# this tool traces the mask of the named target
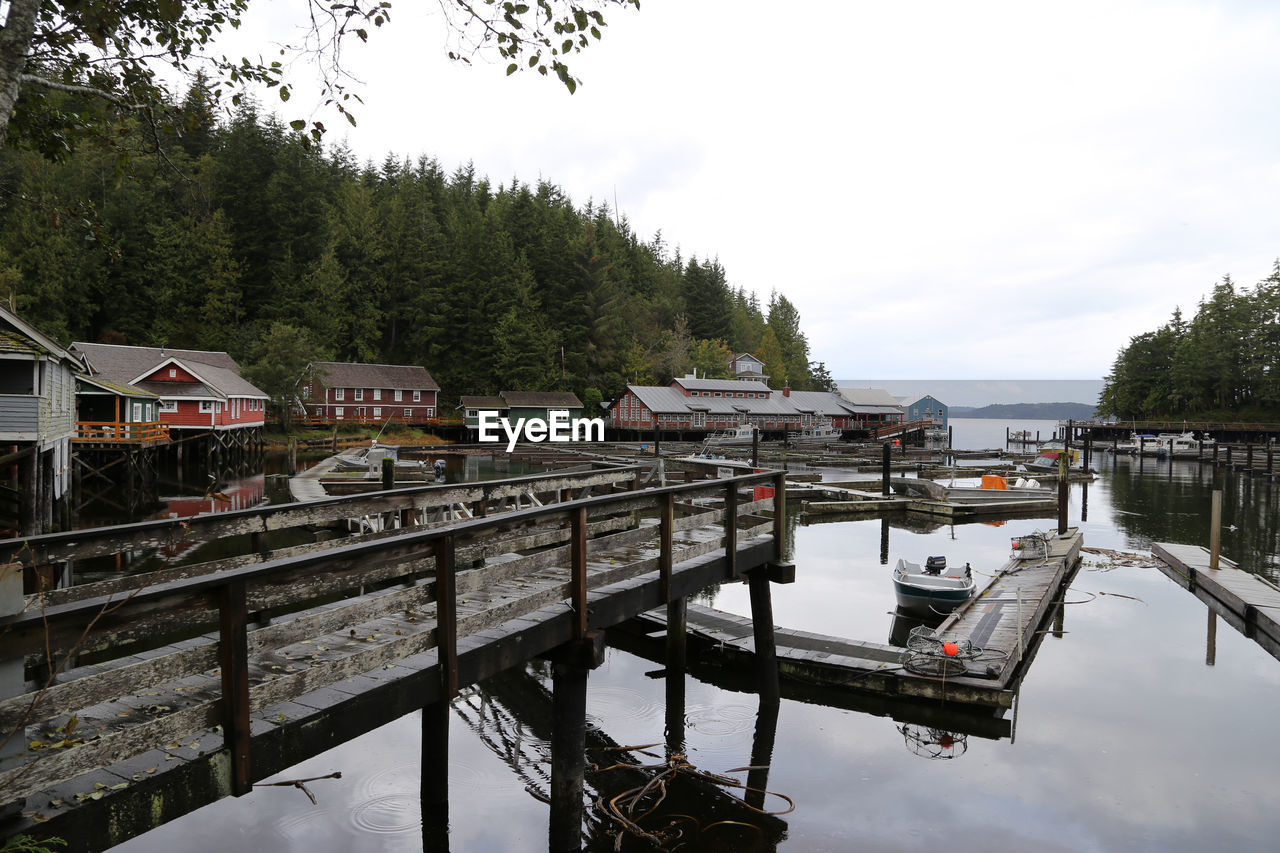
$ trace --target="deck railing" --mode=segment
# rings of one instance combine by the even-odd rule
[[[151,441],[166,441],[170,439],[169,425],[163,422],[79,421],[77,425],[76,441],[101,443],[135,443]]]
[[[344,415],[343,417],[307,415],[294,414],[292,421],[295,425],[306,427],[330,427],[343,424],[372,425],[388,424],[409,427],[464,427],[464,419],[462,415],[443,414],[427,418],[407,420],[399,415],[388,415],[376,417],[371,414],[359,415]]]
[[[749,533],[772,532],[766,558],[781,562],[785,527],[785,474],[772,471],[641,491],[627,491],[465,521],[442,528],[410,528],[385,538],[331,547],[202,576],[181,578],[138,588],[123,596],[110,594],[51,606],[40,604],[0,621],[5,638],[4,659],[54,671],[73,653],[91,653],[100,659],[127,657],[160,636],[180,650],[65,681],[26,695],[0,699],[0,734],[29,721],[49,719],[100,702],[218,669],[222,687],[218,695],[125,730],[49,753],[0,773],[0,802],[44,790],[90,769],[119,761],[162,742],[221,725],[230,760],[231,789],[238,795],[251,789],[250,710],[263,708],[430,648],[437,649],[443,696],[454,697],[459,689],[458,638],[490,626],[495,618],[474,613],[458,617],[458,602],[490,582],[475,558],[512,549],[553,548],[491,568],[517,580],[555,565],[568,566],[567,582],[524,606],[502,604],[501,619],[515,619],[561,599],[571,605],[570,636],[579,639],[596,627],[589,604],[588,556],[590,537],[612,520],[657,514],[657,524],[616,533],[617,538],[658,535],[657,557],[611,570],[593,566],[600,587],[657,569],[663,601],[685,593],[673,587],[673,564],[691,554],[721,553],[728,578],[744,567],[737,566],[739,523],[746,522]],[[391,639],[388,647],[330,660],[250,686],[250,652],[257,655],[367,619],[399,614],[432,603],[436,615],[431,633]],[[724,525],[722,538],[677,552],[673,532],[718,521]],[[367,585],[396,590],[343,608],[313,607],[313,603],[365,592]],[[250,612],[298,613],[294,619],[252,628]],[[739,489],[773,485],[774,498],[739,504]],[[721,510],[694,501],[720,497]],[[773,508],[772,521],[754,516],[753,512]],[[202,641],[200,634],[217,631],[217,644]],[[693,518],[677,518],[676,511],[693,512]]]

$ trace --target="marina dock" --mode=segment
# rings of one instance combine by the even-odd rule
[[[1275,658],[1280,659],[1280,589],[1266,578],[1239,569],[1232,561],[1220,557],[1218,569],[1210,569],[1210,552],[1203,547],[1168,543],[1153,543],[1151,549],[1160,571],[1208,605],[1210,610],[1248,638],[1252,639]]]
[[[1079,565],[1082,533],[1071,527],[1063,535],[1047,535],[1045,551],[1012,557],[982,591],[946,619],[929,637],[931,646],[950,640],[974,649],[977,657],[952,659],[941,676],[924,671],[932,666],[913,666],[908,648],[818,634],[774,626],[779,676],[796,682],[987,707],[997,712],[1011,707],[1017,686],[1043,635],[1038,632],[1061,591]],[[748,665],[755,651],[751,619],[692,604],[686,613],[689,637],[727,665]],[[665,626],[665,613],[653,610],[642,617],[655,628]]]

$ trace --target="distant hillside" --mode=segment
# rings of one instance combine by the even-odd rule
[[[955,418],[1020,419],[1065,420],[1063,419],[1086,420],[1096,417],[1095,406],[1081,403],[1058,402],[1046,403],[994,404],[978,408],[962,407],[950,407],[948,416]]]

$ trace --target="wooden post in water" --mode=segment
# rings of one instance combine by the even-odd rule
[[[395,460],[390,456],[384,456],[381,461],[381,486],[383,490],[390,490],[394,487],[395,465]]]
[[[777,704],[780,700],[780,692],[772,611],[770,584],[767,567],[762,566],[749,573],[749,589],[759,693],[762,703]]]
[[[338,449],[338,429],[336,423],[333,428],[332,437],[332,452],[337,455]]]
[[[948,451],[953,449],[953,427],[948,425],[947,430],[948,432],[947,447]]]
[[[1216,468],[1218,463],[1219,455],[1219,445],[1216,441],[1213,447],[1213,454],[1212,458],[1213,464]]]
[[[579,853],[582,843],[583,797],[585,766],[586,705],[588,670],[583,666],[565,662],[553,662],[552,667],[553,689],[553,728],[551,742],[552,751],[550,793],[549,853]]]
[[[1083,466],[1086,470],[1090,467],[1092,448],[1092,436],[1091,431],[1085,431],[1083,438]]]
[[[661,455],[660,450],[660,440],[661,440],[659,427],[655,423],[654,432],[654,452],[655,458],[660,458]]]
[[[1247,472],[1252,472],[1253,464],[1253,447],[1252,443],[1246,443],[1246,465],[1245,467]]]
[[[1211,509],[1210,554],[1210,570],[1217,570],[1219,566],[1221,529],[1222,490],[1216,489],[1212,492]]]
[[[667,603],[666,662],[666,670],[669,678],[678,673],[682,675],[687,667],[687,598],[679,597]]]
[[[243,796],[252,790],[250,758],[250,717],[247,638],[247,614],[245,584],[242,579],[228,583],[220,588],[219,612],[220,616],[219,651],[219,664],[221,675],[221,721],[223,728],[224,742],[230,757],[230,789],[234,796]]]
[[[1273,461],[1274,439],[1273,437],[1268,440],[1267,451],[1267,455],[1266,470],[1268,474],[1273,474]]]
[[[12,563],[0,563],[0,618],[21,614],[25,605],[23,589],[23,567],[16,561]],[[24,694],[25,679],[23,655],[0,660],[0,699],[6,699]],[[20,728],[17,736],[9,737],[6,743],[0,745],[0,762],[4,762],[10,757],[26,751],[28,746]]]
[[[1064,442],[1064,450],[1059,459],[1058,504],[1058,531],[1060,535],[1065,533],[1067,528],[1068,468],[1068,462],[1069,444]]]
[[[685,753],[685,728],[686,678],[683,668],[676,670],[668,663],[665,678],[665,740],[668,756]],[[670,614],[670,605],[667,612]],[[670,630],[670,620],[668,624]]]
[[[887,497],[890,493],[890,470],[891,450],[890,445],[887,441],[882,444],[882,495]]]
[[[759,706],[753,740],[747,780],[747,788],[743,796],[745,803],[758,810],[764,810],[770,765],[775,744],[779,709],[779,704],[762,700]]]
[[[1232,446],[1228,445],[1226,448],[1225,459],[1225,464],[1228,469],[1232,469]]]
[[[736,484],[730,484],[726,490],[724,512],[724,527],[725,551],[728,567],[728,576],[737,577],[737,512],[738,496]]]
[[[752,429],[752,453],[751,457],[752,461],[752,467],[754,468],[758,467],[759,451],[759,428],[753,424]]]
[[[287,469],[290,476],[297,475],[297,443],[296,438],[290,437],[288,444],[288,465]]]

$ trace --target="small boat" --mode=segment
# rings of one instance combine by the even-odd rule
[[[1208,437],[1201,439],[1197,439],[1193,432],[1185,432],[1180,434],[1166,433],[1159,434],[1155,439],[1171,458],[1196,458],[1206,452],[1211,455],[1215,445],[1214,439]]]
[[[705,445],[710,446],[743,445],[752,445],[755,429],[752,424],[739,424],[734,427],[719,431],[706,438]]]
[[[905,611],[943,613],[950,612],[970,598],[976,590],[969,563],[962,568],[947,569],[945,556],[928,557],[924,566],[899,559],[893,573],[893,580],[898,606]]]
[[[824,444],[841,440],[842,436],[842,431],[835,428],[829,423],[817,424],[799,431],[787,433],[786,438],[787,442],[792,445],[813,444]]]

